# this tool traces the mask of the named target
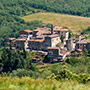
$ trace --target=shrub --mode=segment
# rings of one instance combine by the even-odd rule
[[[9,75],[12,76],[25,77],[25,76],[34,77],[34,78],[38,77],[38,73],[30,70],[22,69],[16,69],[18,70],[13,70],[11,74]],[[36,75],[37,75],[37,76],[36,77]]]

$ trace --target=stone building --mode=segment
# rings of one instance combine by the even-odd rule
[[[25,43],[26,42],[26,38],[19,38],[17,39],[16,39],[12,42],[14,42],[14,47],[19,48],[17,47],[22,47]]]
[[[44,43],[45,47],[46,50],[47,48],[48,47],[56,47],[56,43],[57,45],[60,41],[61,42],[60,38],[57,34],[53,34],[53,35],[46,36],[45,39],[45,43],[44,41],[45,45]]]
[[[43,26],[41,27],[43,28],[38,28],[34,30],[33,31],[29,30],[20,31],[19,36],[19,38],[14,40],[13,42],[15,47],[18,47],[19,45],[19,47],[23,45],[24,43],[26,48],[27,47],[32,50],[38,50],[47,51],[47,48],[50,47],[56,47],[57,44],[61,42],[60,36],[61,38],[62,34],[65,40],[69,39],[68,38],[68,30],[66,29],[64,29],[60,27],[58,28],[59,27],[54,27],[54,29],[52,24],[50,29],[49,27],[48,29],[45,25]]]
[[[21,31],[20,30],[19,35],[25,34],[23,35],[31,35],[32,33],[32,31],[30,30],[23,30],[25,31]]]
[[[6,40],[8,44],[12,43],[12,41],[13,41],[17,38],[9,38]]]
[[[81,41],[86,39],[84,38],[86,37],[82,37],[81,34],[77,33],[79,34],[76,34],[75,43],[76,41],[76,43]]]
[[[69,36],[69,30],[68,29],[64,29],[61,27],[59,27],[55,26],[54,28],[54,32],[55,32],[59,35],[60,39],[62,35],[64,39],[64,40],[68,40]]]
[[[81,49],[83,52],[86,48],[86,46],[88,42],[87,40],[83,40],[81,41],[76,43],[76,49]]]
[[[31,50],[43,50],[44,48],[44,39],[30,39],[32,40],[28,40],[28,48]]]
[[[58,47],[50,47],[46,48],[48,49],[48,56],[51,60],[56,59],[58,59],[58,57],[60,54],[60,48]]]
[[[6,40],[7,46],[10,46],[11,43],[12,48],[14,46],[14,42],[16,38],[9,38]]]
[[[35,49],[33,50],[39,50],[46,51],[48,47],[55,47],[58,42],[59,44],[60,40],[60,39],[58,35],[48,35],[50,36],[46,36],[45,39],[32,39],[28,41],[28,46],[31,50]]]
[[[46,28],[38,28],[33,31],[33,37],[35,37],[35,39],[32,39],[28,41],[28,45],[31,50],[35,49],[36,50],[43,50],[47,51],[47,48],[50,47],[55,47],[57,43],[59,43],[61,41],[59,35],[54,33],[53,29],[53,25],[51,29],[49,28],[44,27]]]
[[[38,28],[34,30],[33,31],[33,37],[38,38],[36,37],[47,35],[51,34],[51,32],[50,28],[49,28],[43,27],[45,28]]]
[[[70,39],[66,41],[66,46],[68,51],[72,51],[74,47],[73,46],[73,39],[71,37]]]

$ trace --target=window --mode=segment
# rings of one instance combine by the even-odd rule
[[[53,55],[53,52],[51,51],[49,51],[49,55]]]

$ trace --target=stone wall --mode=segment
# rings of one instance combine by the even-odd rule
[[[32,41],[28,41],[28,47],[32,50],[43,50],[44,48],[44,43],[42,42]]]
[[[53,60],[53,59],[57,59],[60,53],[60,50],[58,49],[48,49],[48,57]]]
[[[66,46],[68,51],[72,51],[73,49],[73,39],[70,39],[66,41]]]
[[[56,45],[57,44],[61,42],[60,37],[54,37],[56,38],[52,38],[51,41],[51,47],[55,47]]]

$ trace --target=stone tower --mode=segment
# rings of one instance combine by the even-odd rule
[[[72,51],[73,49],[73,39],[71,38],[66,41],[66,46],[68,51]]]

